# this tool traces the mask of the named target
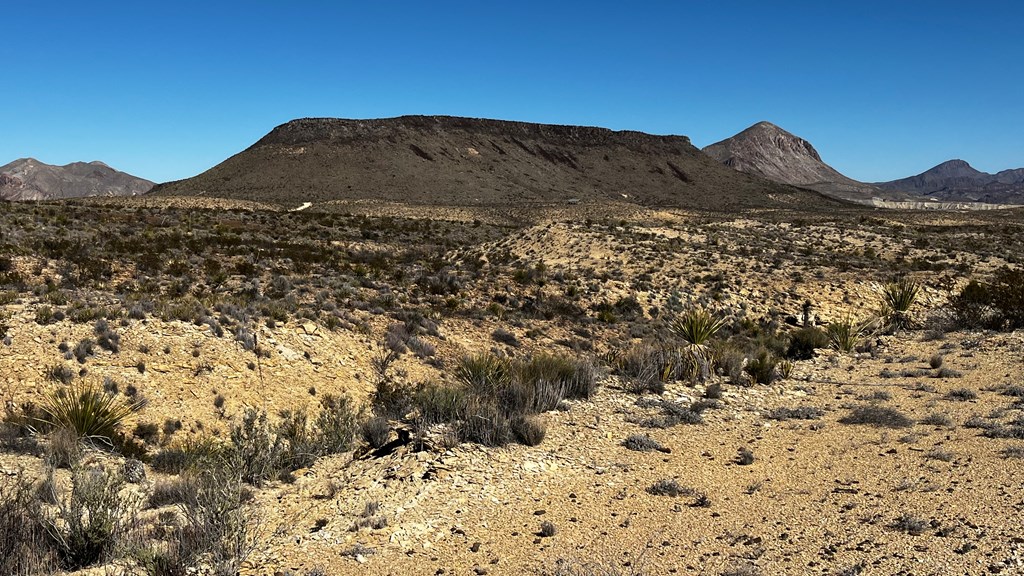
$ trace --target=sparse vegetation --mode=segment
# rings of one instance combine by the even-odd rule
[[[858,424],[886,428],[904,428],[912,426],[915,422],[895,408],[877,405],[866,405],[857,407],[851,410],[849,414],[839,419],[839,422],[846,424]]]

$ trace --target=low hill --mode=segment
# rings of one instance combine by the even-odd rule
[[[154,183],[114,169],[101,162],[76,162],[62,166],[50,165],[31,158],[23,158],[0,167],[0,200],[41,200],[103,196],[131,196],[145,193],[153,187]]]
[[[152,194],[163,196],[204,196],[276,203],[285,206],[336,201],[373,200],[418,205],[449,206],[521,206],[535,204],[595,204],[614,201],[649,206],[665,206],[715,210],[782,207],[825,208],[839,205],[818,194],[731,171],[703,154],[684,136],[661,136],[608,129],[441,116],[408,116],[378,120],[300,119],[281,125],[250,147],[197,177],[156,186]]]
[[[965,161],[957,159],[940,164],[918,175],[893,181],[875,184],[880,188],[888,190],[898,190],[949,202],[983,202],[995,204],[1024,204],[1024,168],[1007,170],[992,174],[976,170]]]
[[[899,194],[887,193],[867,184],[848,178],[824,162],[813,146],[807,141],[769,122],[760,122],[731,137],[703,148],[704,153],[724,164],[741,172],[752,174],[778,182],[809,188],[834,197],[865,203],[875,197],[884,197],[890,200],[902,200]]]

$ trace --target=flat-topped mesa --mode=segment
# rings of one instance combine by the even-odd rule
[[[277,127],[253,145],[197,177],[158,186],[153,194],[171,196],[204,196],[263,202],[295,207],[311,202],[313,211],[323,204],[366,201],[438,206],[483,206],[509,208],[556,204],[593,205],[613,203],[720,211],[747,208],[836,208],[836,203],[813,192],[782,185],[730,170],[696,149],[685,136],[656,135],[594,127],[539,124],[523,122],[443,116],[404,116],[395,118],[362,120],[319,118],[298,119]]]
[[[409,115],[391,118],[366,120],[327,118],[306,118],[294,120],[277,127],[254,145],[299,145],[313,143],[333,143],[340,144],[360,141],[385,139],[412,132],[434,135],[455,131],[471,133],[483,136],[541,139],[551,142],[577,146],[634,145],[657,142],[662,144],[691,145],[690,140],[687,136],[669,135],[653,135],[635,131],[616,131],[599,127],[543,124],[513,121],[446,116]]]

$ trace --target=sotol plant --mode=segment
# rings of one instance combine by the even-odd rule
[[[687,343],[685,350],[689,360],[693,368],[692,373],[695,378],[702,381],[707,379],[710,374],[712,355],[707,343],[724,326],[724,319],[720,318],[701,308],[695,308],[675,320],[670,327],[673,333]]]
[[[860,322],[848,315],[839,321],[830,323],[827,328],[827,333],[830,346],[838,351],[849,352],[854,350],[862,337],[868,330],[869,326],[869,322]]]
[[[893,331],[908,329],[914,325],[909,311],[915,303],[920,292],[920,285],[911,278],[902,278],[898,281],[889,283],[881,287],[881,306],[880,315],[886,327]]]
[[[73,387],[66,389],[59,389],[47,394],[43,408],[45,422],[57,428],[62,428],[72,431],[80,437],[111,440],[125,419],[142,407],[141,402],[127,403],[122,401],[115,396],[107,394],[100,389],[91,386]]]

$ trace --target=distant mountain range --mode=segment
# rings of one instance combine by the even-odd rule
[[[92,196],[127,196],[143,194],[151,189],[155,183],[116,170],[100,162],[77,162],[62,166],[48,165],[32,158],[20,159],[0,167],[0,200],[43,200],[73,198]]]
[[[842,199],[866,203],[879,200],[893,202],[932,202],[950,204],[984,203],[993,204],[1024,204],[1024,169],[1006,170],[994,175],[975,170],[962,160],[952,160],[941,164],[919,175],[889,182],[865,183],[854,180],[842,174],[824,162],[811,143],[768,122],[759,122],[734,136],[706,147],[702,151],[720,162],[742,172],[753,174],[779,182],[805,187]]]
[[[39,200],[102,196],[129,196],[150,193],[163,196],[205,196],[293,205],[367,200],[442,206],[506,206],[613,202],[713,210],[784,207],[833,207],[831,198],[879,206],[960,208],[1024,203],[1024,167],[990,174],[976,170],[963,160],[950,160],[916,176],[888,182],[866,183],[847,177],[824,162],[815,148],[806,140],[768,122],[760,122],[731,137],[697,150],[685,136],[662,136],[592,127],[552,125],[444,116],[406,116],[394,118],[365,120],[311,118],[292,121],[277,127],[252,146],[196,177],[158,185],[116,170],[100,162],[78,162],[56,167],[28,157],[0,167],[0,200]]]
[[[163,196],[205,196],[269,202],[287,206],[353,201],[381,201],[416,205],[518,207],[558,204],[598,204],[610,202],[711,210],[754,208],[829,208],[840,204],[815,192],[751,176],[728,169],[701,152],[685,136],[662,136],[592,127],[552,125],[443,116],[406,116],[386,119],[358,120],[322,118],[296,120],[277,127],[249,148],[196,177],[157,186],[151,194]]]
[[[1004,204],[1024,204],[1024,168],[1005,170],[994,174],[978,171],[962,160],[957,159],[945,162],[916,176],[888,182],[878,183],[874,185],[885,190],[898,190],[943,201],[952,201],[956,202],[969,201]]]

